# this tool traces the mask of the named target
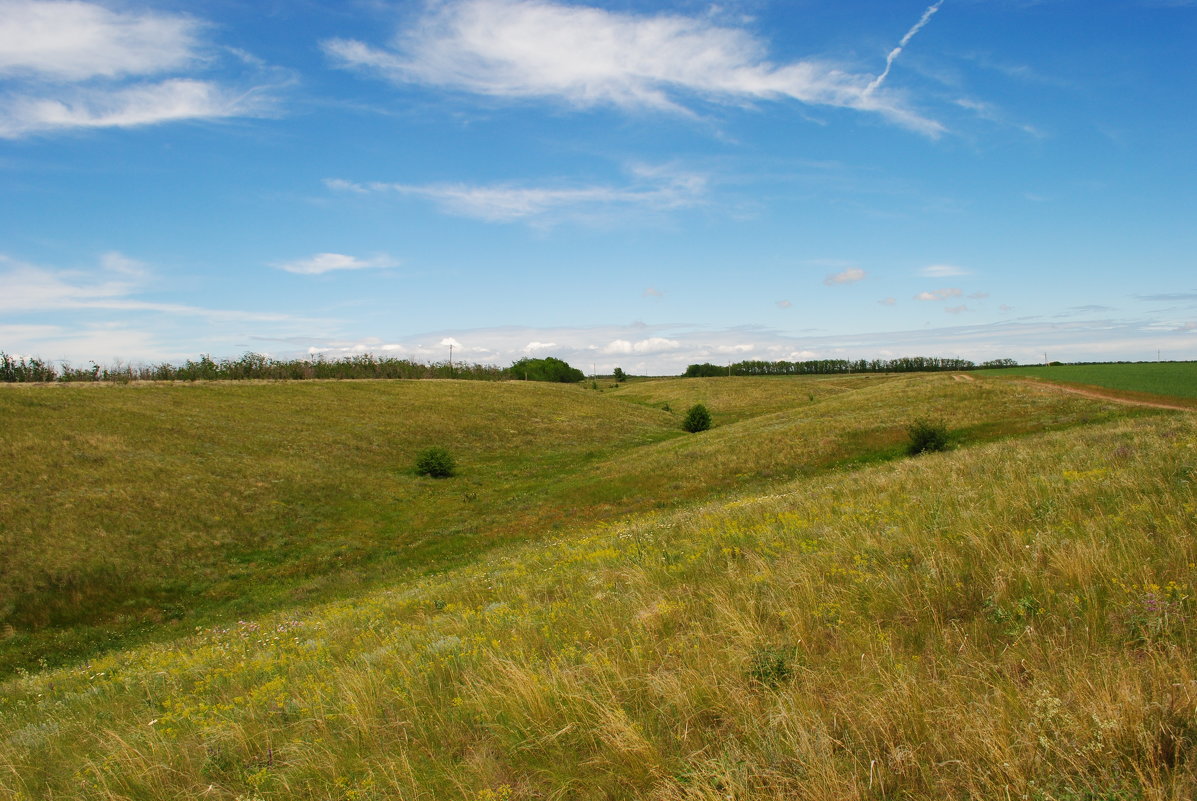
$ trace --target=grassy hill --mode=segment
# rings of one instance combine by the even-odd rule
[[[967,383],[943,376],[701,379],[639,383],[610,393],[536,382],[372,381],[342,382],[7,386],[0,393],[0,415],[14,432],[0,444],[0,476],[7,490],[0,498],[0,545],[9,556],[0,566],[0,672],[71,662],[110,647],[354,593],[375,585],[471,561],[496,544],[542,537],[560,528],[670,506],[842,465],[897,457],[910,419],[935,411],[966,441],[1055,428],[1127,413],[1117,406],[996,384]],[[417,451],[432,444],[449,448],[461,463],[461,475],[446,482],[415,476],[411,468]],[[687,405],[703,399],[715,410],[717,428],[697,438],[677,428]]]
[[[1132,409],[1012,383],[937,377],[711,379],[638,383],[607,392],[521,383],[410,382],[22,388],[0,392],[0,413],[19,434],[5,441],[4,552],[16,554],[0,585],[23,587],[9,599],[7,653],[38,646],[51,658],[88,661],[19,675],[0,686],[0,798],[661,798],[900,798],[1181,799],[1197,794],[1197,690],[1192,591],[1197,575],[1197,428],[1188,414]],[[947,454],[899,459],[905,424],[932,413],[948,422],[960,447]],[[445,444],[464,465],[461,477],[437,482],[410,474],[415,449]],[[684,406],[700,399],[716,411],[717,428],[696,436],[676,430]],[[121,641],[164,640],[102,655],[98,630]],[[68,576],[78,576],[79,599],[53,599]],[[60,618],[35,619],[33,609],[57,602]]]

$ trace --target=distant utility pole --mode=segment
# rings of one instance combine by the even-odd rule
[[[450,377],[453,373],[453,345],[451,342],[449,345],[449,367]]]

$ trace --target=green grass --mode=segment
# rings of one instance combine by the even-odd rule
[[[1087,385],[1128,392],[1175,398],[1197,399],[1197,362],[1147,362],[1141,363],[1036,366],[976,371],[975,376],[1023,376],[1073,384]]]
[[[77,657],[116,638],[237,616],[352,591],[381,577],[429,569],[523,533],[522,525],[547,526],[561,511],[563,489],[554,479],[613,451],[671,436],[667,414],[623,404],[612,404],[576,389],[543,385],[392,381],[255,384],[6,387],[0,393],[0,417],[7,422],[0,469],[6,491],[0,499],[0,542],[7,557],[0,564],[0,624],[12,635],[0,642],[0,666]],[[460,476],[443,482],[416,476],[411,468],[417,452],[436,444],[459,455]]]
[[[580,518],[432,575],[408,578],[347,598],[205,628],[175,641],[92,658],[89,664],[21,676],[0,685],[0,799],[163,799],[687,799],[1135,799],[1173,801],[1197,797],[1197,420],[1173,411],[1126,417],[1108,404],[1001,382],[959,382],[939,375],[890,381],[727,424],[700,435],[653,440],[659,420],[631,418],[625,444],[610,459],[591,457],[605,478],[635,469],[642,478],[664,469],[682,486],[694,475],[734,476],[755,461],[737,453],[761,442],[756,458],[797,437],[815,439],[764,469],[873,437],[929,405],[965,438],[950,452],[867,463],[844,462],[763,485],[729,479],[717,500],[596,521]],[[977,431],[1004,439],[979,443]],[[637,468],[630,449],[650,460]]]
[[[1117,405],[994,382],[960,383],[945,375],[841,378],[751,378],[644,381],[612,393],[535,383],[427,382],[410,381],[12,387],[0,390],[0,415],[12,433],[0,445],[0,475],[7,490],[0,499],[0,545],[8,556],[0,566],[0,672],[77,662],[110,648],[178,636],[194,628],[357,594],[369,588],[469,563],[500,544],[545,538],[585,524],[773,484],[782,480],[902,457],[909,422],[933,410],[952,427],[958,445],[1100,421],[1135,413]],[[416,454],[430,446],[447,447],[458,461],[459,476],[440,480],[418,477],[412,467]],[[687,403],[709,402],[717,427],[699,436],[684,436],[679,425]]]

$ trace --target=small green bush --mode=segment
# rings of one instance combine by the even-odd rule
[[[748,676],[752,680],[766,687],[775,687],[789,680],[793,674],[792,663],[797,650],[789,646],[769,646],[756,648],[751,655]]]
[[[708,430],[711,426],[711,417],[710,413],[704,405],[700,403],[693,406],[689,409],[683,422],[683,429],[688,432],[693,433]]]
[[[949,436],[946,424],[941,421],[933,421],[919,418],[906,428],[910,442],[907,447],[907,452],[910,456],[926,452],[942,451],[947,449],[949,442]]]
[[[452,477],[456,472],[456,463],[445,448],[431,447],[420,452],[415,463],[415,470],[418,475],[425,475],[435,478]]]

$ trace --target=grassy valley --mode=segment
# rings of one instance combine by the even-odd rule
[[[890,798],[1181,799],[1197,795],[1197,689],[1192,590],[1197,577],[1197,428],[1190,415],[1053,392],[1023,383],[945,375],[642,380],[602,390],[519,382],[329,382],[0,388],[0,416],[13,423],[4,444],[3,550],[4,665],[22,669],[0,688],[0,798],[440,799],[625,798]],[[950,453],[904,457],[905,427],[917,417],[940,417],[954,435]],[[410,468],[416,451],[431,444],[449,448],[462,468],[453,479],[418,478]],[[693,436],[678,430],[680,415],[695,401],[711,407],[717,427]]]

